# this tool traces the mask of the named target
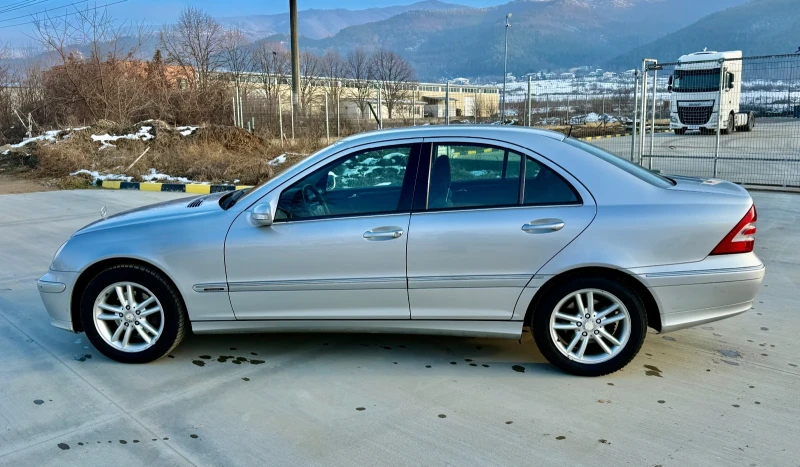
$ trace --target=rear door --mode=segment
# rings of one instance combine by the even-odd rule
[[[468,138],[427,139],[423,146],[409,231],[407,260],[409,295],[412,319],[448,319],[509,320],[522,290],[540,268],[587,227],[595,215],[595,205],[590,195],[568,174],[538,154],[515,146]]]

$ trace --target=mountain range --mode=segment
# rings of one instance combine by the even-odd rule
[[[508,71],[519,76],[536,71],[558,71],[580,66],[591,66],[616,71],[639,67],[643,57],[657,58],[660,62],[673,62],[681,55],[701,50],[742,50],[745,56],[792,53],[800,47],[800,0],[515,0],[505,4],[483,8],[475,8],[434,0],[423,0],[413,4],[360,10],[334,9],[301,10],[298,16],[301,49],[321,54],[333,48],[343,54],[359,46],[369,51],[387,47],[410,61],[421,81],[438,81],[460,77],[472,78],[481,83],[502,80],[504,49],[505,15],[511,14],[508,32]],[[280,42],[288,46],[289,14],[217,18],[225,27],[238,27],[253,41]],[[142,52],[141,57],[151,57],[157,44],[152,40]]]
[[[396,51],[410,61],[422,80],[437,80],[459,76],[499,79],[502,75],[505,15],[510,13],[508,70],[516,75],[546,69],[558,70],[583,65],[619,70],[637,67],[644,56],[653,56],[663,61],[673,61],[680,55],[703,49],[743,50],[745,55],[794,52],[797,46],[790,43],[800,23],[800,0],[620,0],[517,0],[501,5],[484,8],[472,8],[430,0],[406,6],[399,14],[380,8],[362,10],[355,17],[345,10],[309,10],[306,21],[317,22],[324,11],[335,12],[338,18],[360,19],[358,23],[337,29],[332,21],[327,21],[325,29],[313,28],[309,34],[300,26],[300,47],[320,53],[332,48],[343,53],[356,47],[375,49],[383,47]],[[269,26],[277,32],[263,40],[285,43],[288,39],[286,27],[281,31],[281,14]],[[381,16],[389,17],[371,21],[363,19]]]

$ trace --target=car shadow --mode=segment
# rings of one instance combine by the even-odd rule
[[[376,365],[399,365],[424,369],[442,365],[451,368],[500,368],[521,373],[549,373],[558,371],[548,363],[539,351],[526,328],[519,340],[445,336],[397,334],[319,333],[243,334],[211,335],[188,335],[177,349],[168,357],[177,361],[189,361],[198,366],[215,365],[221,363],[247,364],[254,361],[259,364],[290,354],[298,354],[292,358],[296,361],[317,361],[322,359],[331,364],[377,367]]]

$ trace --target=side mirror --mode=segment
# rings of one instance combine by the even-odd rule
[[[672,92],[673,91],[673,87],[670,83],[667,88],[668,92]]]
[[[672,92],[673,88],[674,79],[672,75],[670,75],[668,80],[668,84],[667,88],[668,92]]]
[[[728,89],[733,89],[734,87],[734,74],[730,72],[728,72]]]
[[[250,215],[250,219],[253,225],[257,227],[264,227],[271,226],[273,222],[271,215],[271,209],[269,204],[263,203],[255,206],[252,211]]]

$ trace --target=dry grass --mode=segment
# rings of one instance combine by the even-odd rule
[[[304,156],[294,154],[287,156],[288,162],[274,168],[267,162],[286,152],[307,154],[323,146],[325,142],[297,140],[295,146],[286,142],[282,149],[279,140],[267,140],[239,128],[219,126],[202,126],[192,135],[184,136],[164,123],[155,121],[128,127],[122,127],[111,122],[101,122],[89,129],[75,132],[69,138],[53,143],[33,143],[13,151],[7,156],[0,156],[8,160],[21,160],[25,154],[30,154],[28,167],[17,167],[25,176],[39,179],[54,180],[56,185],[73,188],[88,185],[91,177],[69,177],[70,173],[83,169],[104,173],[123,174],[139,179],[151,169],[175,177],[184,177],[196,181],[218,183],[238,181],[239,184],[257,184],[273,176],[275,170],[283,170]],[[91,140],[91,134],[107,134],[116,135],[135,134],[143,125],[152,127],[154,138],[147,141],[122,139],[112,142],[116,147],[100,148],[100,143]],[[148,147],[148,151],[130,170],[126,170]]]

